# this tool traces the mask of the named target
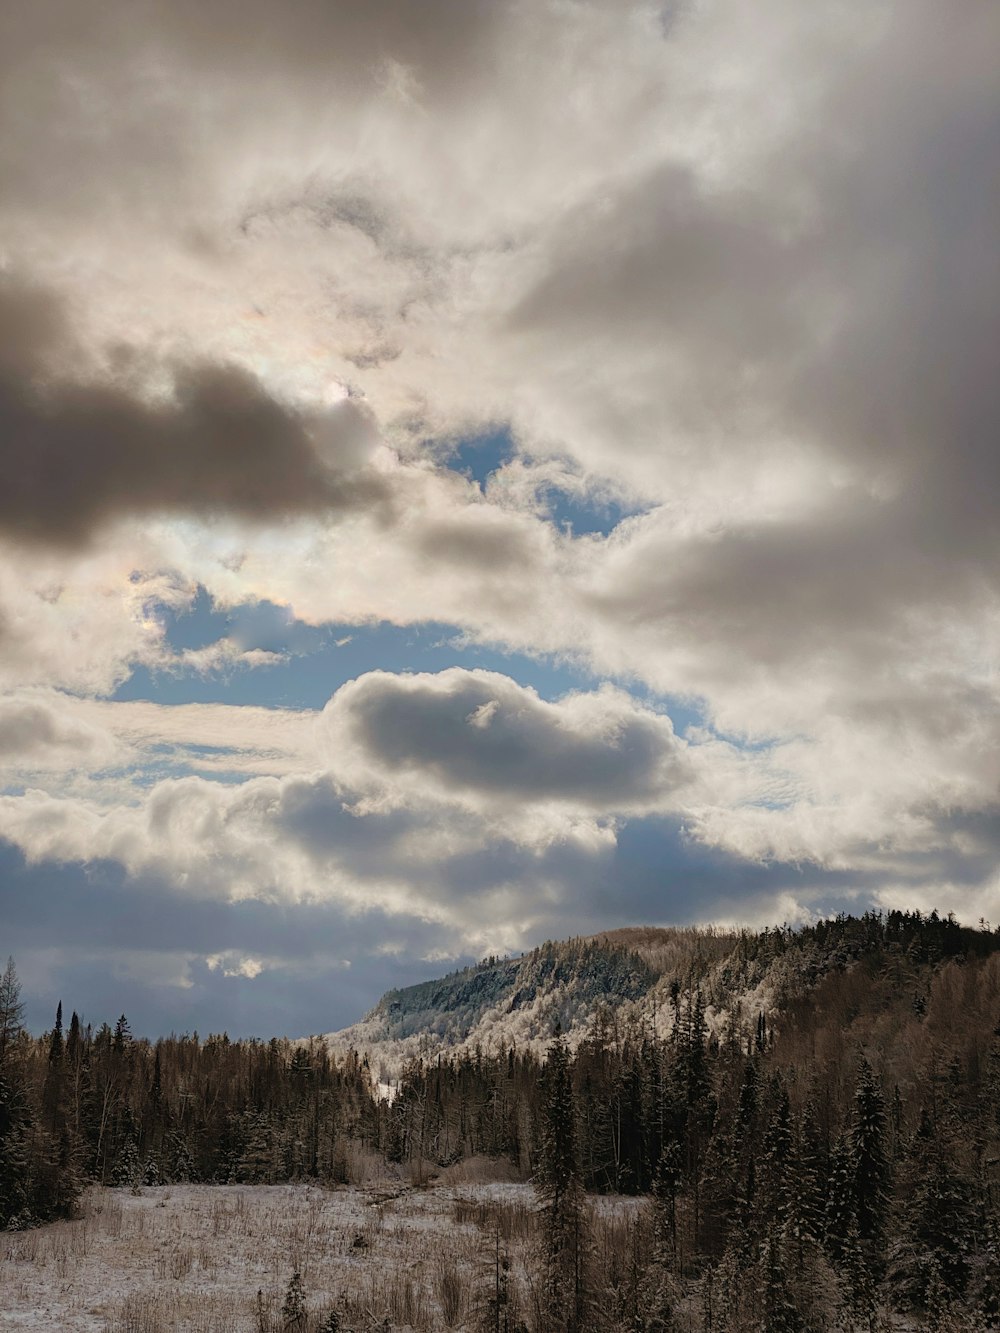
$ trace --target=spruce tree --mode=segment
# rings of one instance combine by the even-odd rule
[[[758,1269],[762,1306],[762,1312],[759,1327],[761,1333],[803,1333],[805,1324],[789,1293],[789,1265],[778,1237],[772,1229],[762,1247]]]
[[[31,1224],[31,1197],[32,1161],[30,1147],[33,1138],[31,1114],[23,1086],[12,1070],[0,1071],[0,1229],[18,1229]]]
[[[886,1119],[884,1099],[868,1062],[862,1057],[854,1100],[854,1116],[850,1140],[853,1199],[858,1232],[862,1241],[875,1243],[881,1239],[885,1221],[890,1175],[890,1167],[886,1144]]]
[[[777,1074],[772,1087],[773,1108],[764,1138],[760,1178],[758,1182],[757,1215],[764,1225],[773,1224],[780,1230],[791,1220],[793,1193],[792,1178],[796,1174],[798,1165],[794,1157],[794,1141],[788,1092],[783,1079]]]
[[[47,1065],[42,1099],[45,1127],[54,1133],[59,1131],[65,1110],[64,1103],[65,1080],[64,1075],[64,1057],[65,1047],[63,1035],[62,1012],[62,1004],[60,1000],[57,1007],[55,1022],[50,1038]]]
[[[855,1202],[850,1144],[843,1134],[837,1139],[830,1153],[824,1221],[824,1244],[835,1262],[842,1258],[849,1236],[856,1231]]]
[[[578,1167],[575,1116],[569,1053],[558,1028],[549,1050],[544,1072],[539,1164],[534,1183],[541,1204],[542,1270],[542,1302],[549,1329],[566,1333],[577,1333],[584,1325],[586,1301],[584,1197]]]
[[[908,1170],[914,1181],[911,1195],[904,1207],[892,1251],[889,1274],[897,1302],[904,1307],[919,1306],[930,1309],[929,1285],[931,1277],[949,1297],[964,1295],[971,1275],[970,1255],[974,1243],[975,1214],[970,1187],[951,1162],[932,1123],[925,1117],[914,1143],[914,1154]]]
[[[809,1100],[804,1108],[798,1125],[793,1152],[794,1166],[788,1177],[788,1231],[795,1244],[796,1260],[801,1267],[807,1244],[823,1239],[824,1223],[824,1204],[821,1157],[814,1105]]]
[[[12,1049],[23,1031],[24,1006],[21,997],[20,985],[12,957],[9,957],[4,971],[0,979],[0,1072],[2,1072],[8,1060]]]
[[[282,1326],[282,1333],[304,1333],[307,1326],[307,1315],[304,1289],[300,1272],[296,1270],[293,1274],[286,1293],[281,1312]]]
[[[123,1140],[112,1175],[112,1185],[121,1188],[128,1188],[138,1191],[142,1178],[142,1169],[137,1146],[134,1138],[129,1134]]]

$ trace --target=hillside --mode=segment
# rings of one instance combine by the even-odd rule
[[[659,973],[637,952],[601,939],[576,939],[561,943],[548,943],[518,958],[492,958],[440,978],[386,993],[362,1021],[324,1038],[333,1051],[364,1050],[382,1082],[395,1079],[406,1060],[444,1050],[480,1049],[493,1052],[512,1046],[544,1049],[557,1021],[574,1044],[587,1031],[600,1004],[635,1005],[651,995]]]
[[[542,1056],[558,1023],[572,1050],[601,1022],[609,1020],[624,1028],[637,1026],[662,1038],[669,1035],[677,1013],[670,996],[697,985],[704,996],[707,1028],[718,1041],[741,1024],[772,1023],[801,1011],[815,994],[837,990],[830,978],[842,977],[867,959],[869,968],[888,969],[916,995],[928,991],[934,967],[947,959],[991,952],[999,945],[996,933],[962,926],[950,918],[893,913],[883,916],[843,917],[794,930],[787,926],[756,932],[690,928],[630,927],[543,945],[517,958],[491,958],[443,977],[387,992],[361,1021],[322,1037],[333,1053],[364,1052],[379,1084],[392,1085],[408,1061],[449,1052],[495,1054],[512,1048]]]

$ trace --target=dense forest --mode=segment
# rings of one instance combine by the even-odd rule
[[[88,1180],[135,1189],[175,1181],[270,1183],[310,1179],[335,1185],[358,1180],[365,1162],[378,1155],[418,1184],[461,1159],[505,1160],[537,1189],[540,1311],[551,1330],[626,1329],[641,1333],[684,1328],[726,1333],[888,1328],[892,1312],[936,1331],[1000,1328],[1000,930],[962,928],[953,919],[892,912],[733,936],[725,950],[689,948],[683,973],[660,977],[658,1014],[606,1005],[574,1048],[557,1029],[543,1061],[528,1050],[442,1052],[407,1064],[394,1100],[377,1100],[365,1055],[332,1056],[323,1042],[232,1041],[226,1036],[134,1039],[125,1016],[96,1030],[57,1010],[53,1029],[38,1039],[25,1032],[14,963],[0,981],[0,1227],[19,1228],[71,1214]],[[633,1232],[613,1254],[595,1255],[587,1196],[608,1191],[648,1197]],[[515,1333],[502,1288],[498,1234],[495,1296],[483,1326]]]

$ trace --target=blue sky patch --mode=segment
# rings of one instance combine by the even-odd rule
[[[231,638],[245,651],[261,649],[284,656],[276,663],[252,667],[238,665],[204,673],[191,668],[154,671],[140,664],[112,696],[115,701],[146,700],[163,704],[218,703],[301,709],[321,709],[339,686],[369,671],[408,672],[438,672],[454,666],[499,672],[535,689],[542,698],[552,701],[571,691],[595,689],[603,678],[564,658],[535,657],[469,641],[456,626],[437,622],[400,626],[385,622],[364,625],[330,624],[314,627],[290,617],[287,609],[265,601],[226,610],[217,608],[202,587],[187,612],[163,609],[166,641],[175,652],[203,648],[223,638]],[[660,697],[646,688],[630,685],[631,693],[649,706],[668,711],[678,731],[704,721],[696,703]]]
[[[589,495],[581,495],[551,483],[539,488],[538,497],[547,512],[548,520],[561,529],[577,536],[610,534],[624,518],[643,511],[641,506],[631,505],[611,495],[601,495],[595,490]],[[472,480],[485,492],[489,478],[514,459],[519,452],[508,429],[500,429],[463,440],[444,461],[446,466]]]

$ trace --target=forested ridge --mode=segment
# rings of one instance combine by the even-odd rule
[[[539,1294],[555,1329],[707,1330],[881,1328],[893,1310],[935,1330],[1000,1327],[1000,931],[962,927],[950,918],[891,912],[700,941],[691,933],[681,969],[659,971],[648,950],[622,970],[620,941],[586,945],[608,977],[653,975],[647,1003],[599,1005],[584,1037],[573,1046],[556,1030],[543,1061],[531,1050],[440,1052],[407,1064],[393,1103],[372,1096],[372,1073],[363,1052],[334,1057],[323,1042],[234,1041],[223,1035],[133,1039],[125,1017],[96,1029],[58,1011],[52,1031],[34,1039],[22,1027],[16,971],[11,963],[0,984],[0,1226],[20,1228],[70,1213],[88,1179],[135,1189],[165,1181],[349,1183],[377,1155],[419,1184],[462,1159],[492,1159],[534,1181],[539,1198]],[[649,1196],[629,1243],[598,1265],[588,1238],[588,1192]],[[546,946],[557,970],[561,948],[578,960],[580,944]],[[496,1303],[490,1327],[511,1332]]]

